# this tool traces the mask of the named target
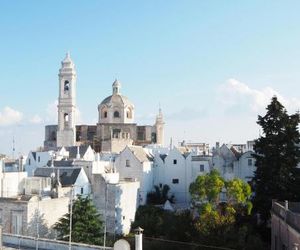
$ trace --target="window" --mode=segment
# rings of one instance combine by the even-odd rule
[[[130,167],[130,160],[126,160],[126,167]]]
[[[125,220],[125,216],[123,216],[123,220]]]
[[[120,138],[120,136],[121,130],[119,129],[113,129],[113,138],[118,138],[116,139]]]
[[[31,159],[28,160],[28,165],[31,165]]]
[[[248,166],[252,166],[252,159],[248,159]]]
[[[172,182],[174,184],[178,184],[179,183],[179,179],[173,179]]]
[[[40,156],[38,156],[38,162],[40,162]]]
[[[81,194],[85,193],[84,192],[84,188],[82,186],[81,188]]]
[[[104,114],[104,118],[107,118],[107,111],[105,111]]]
[[[120,118],[120,115],[118,111],[115,111],[114,114],[114,118]]]
[[[177,159],[174,159],[173,162],[174,165],[178,164],[177,163]]]
[[[69,81],[66,80],[64,83],[64,93],[68,93],[69,91],[70,86]]]
[[[204,165],[202,163],[200,166],[200,172],[204,172]]]
[[[130,108],[129,110],[127,110],[126,114],[128,119],[129,117],[131,120],[132,116],[132,112]]]
[[[69,116],[66,112],[64,115],[64,125],[65,129],[67,126],[68,128]]]

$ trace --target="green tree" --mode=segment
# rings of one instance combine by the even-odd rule
[[[255,142],[254,149],[255,153],[253,155],[256,160],[256,167],[257,167],[253,181],[253,187],[255,194],[253,201],[255,211],[259,213],[265,224],[270,217],[270,212],[272,199],[285,200],[294,200],[299,198],[299,185],[296,184],[296,175],[294,170],[299,162],[300,154],[299,144],[300,140],[298,126],[300,120],[299,114],[288,115],[286,110],[282,104],[278,101],[276,97],[273,97],[270,104],[267,107],[265,116],[258,116],[258,120],[257,123],[261,126],[263,134]]]
[[[226,182],[215,169],[206,175],[198,176],[196,179],[190,186],[190,191],[194,205],[197,209],[199,213],[199,217],[194,221],[195,229],[197,230],[199,239],[203,242],[210,244],[217,242],[224,245],[231,241],[234,244],[237,235],[233,234],[236,229],[236,220],[237,216],[242,216],[249,215],[251,210],[251,203],[250,201],[251,189],[250,185],[237,178]],[[221,192],[226,193],[227,202],[220,202],[220,196]]]
[[[201,203],[208,202],[216,204],[218,204],[220,194],[225,183],[223,178],[222,178],[217,170],[212,170],[209,174],[198,176],[195,181],[196,182],[191,183],[190,188],[189,186],[190,195],[191,193],[193,203]]]
[[[227,203],[234,207],[235,207],[236,212],[240,214],[244,214],[245,212],[248,216],[251,212],[252,208],[252,204],[250,200],[251,193],[251,188],[249,184],[237,178],[233,178],[235,179],[225,182],[226,194],[227,199]]]
[[[83,197],[79,196],[74,202],[72,208],[72,242],[80,242],[82,243],[100,245],[103,241],[103,223],[100,216],[97,212],[96,208],[89,197]],[[70,213],[66,213],[54,226],[54,229],[57,230],[59,239],[69,241],[70,217]]]

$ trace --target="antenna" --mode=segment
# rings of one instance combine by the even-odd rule
[[[12,149],[12,158],[15,159],[15,139],[13,134],[13,139],[12,144],[13,148]]]

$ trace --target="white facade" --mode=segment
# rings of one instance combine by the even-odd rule
[[[223,144],[220,148],[218,142],[217,145],[214,151],[213,150],[212,165],[213,169],[219,170],[218,171],[225,180],[230,180],[234,178],[234,162],[238,160],[238,156],[241,155],[233,148],[229,148],[228,145]]]
[[[76,75],[75,66],[70,57],[68,52],[66,56],[62,62],[62,66],[59,72],[59,87],[58,110],[58,120],[57,143],[57,147],[68,146],[74,146],[76,141],[76,126],[75,128],[76,122],[75,120],[76,116]]]
[[[141,147],[137,146],[127,146],[120,154],[120,155],[116,157],[115,163],[115,167],[116,171],[120,174],[120,180],[136,180],[140,182],[139,199],[139,204],[142,205],[146,203],[147,195],[153,188],[153,161],[149,158],[148,160],[147,156],[151,157],[146,151],[146,150]]]
[[[111,233],[122,234],[127,234],[130,232],[131,224],[134,220],[136,211],[138,207],[139,199],[138,195],[139,191],[140,185],[139,181],[129,180],[127,181],[123,180],[119,180],[119,173],[107,173],[105,174],[93,174],[92,189],[93,187],[93,200],[95,204],[97,209],[106,223],[107,232]]]
[[[4,169],[4,163],[1,159],[0,162],[0,193],[1,197],[17,197],[18,195],[23,193],[25,178],[27,177],[27,173],[25,172],[5,172]]]
[[[241,155],[241,156],[238,161],[235,162],[234,169],[234,176],[241,179],[246,182],[250,182],[254,176],[255,170],[256,172],[255,159],[252,154],[253,154],[253,151],[248,151]]]
[[[74,188],[73,193],[74,198],[78,195],[87,196],[91,194],[91,186],[87,176],[82,167],[81,170],[74,184]]]
[[[175,147],[167,152],[167,154],[156,153],[154,160],[154,184],[161,187],[164,185],[168,185],[170,189],[169,193],[175,197],[175,203],[182,203],[186,204],[190,202],[189,186],[199,175],[203,175],[210,172],[211,166],[211,156],[198,156],[193,152],[189,152],[184,148],[177,148]]]
[[[34,175],[34,172],[36,168],[46,166],[49,161],[53,158],[54,154],[54,152],[52,151],[38,152],[40,151],[33,152],[35,151],[30,151],[26,160],[25,166],[25,170],[27,173],[29,177]]]
[[[130,231],[132,222],[134,222],[135,218],[135,214],[138,207],[139,198],[138,195],[138,191],[140,187],[140,183],[137,181],[132,182],[128,181],[122,181],[116,185],[116,191],[117,189],[115,201],[116,221],[116,227],[115,229],[117,234],[123,234],[127,235]]]

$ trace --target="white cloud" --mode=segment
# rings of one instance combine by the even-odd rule
[[[30,123],[35,124],[39,124],[43,122],[43,119],[38,115],[34,115],[29,121]]]
[[[229,108],[231,110],[235,109],[241,111],[251,111],[254,113],[262,112],[270,102],[273,96],[277,96],[278,99],[289,111],[294,112],[300,108],[300,99],[294,98],[286,98],[281,95],[277,91],[270,87],[266,87],[260,90],[249,87],[250,86],[233,78],[226,81],[227,82],[219,87],[218,94],[218,100],[223,104],[225,108]]]
[[[8,107],[4,107],[4,108],[0,113],[0,126],[6,126],[15,124],[21,121],[23,117],[23,114],[19,111],[13,109],[7,106]]]

